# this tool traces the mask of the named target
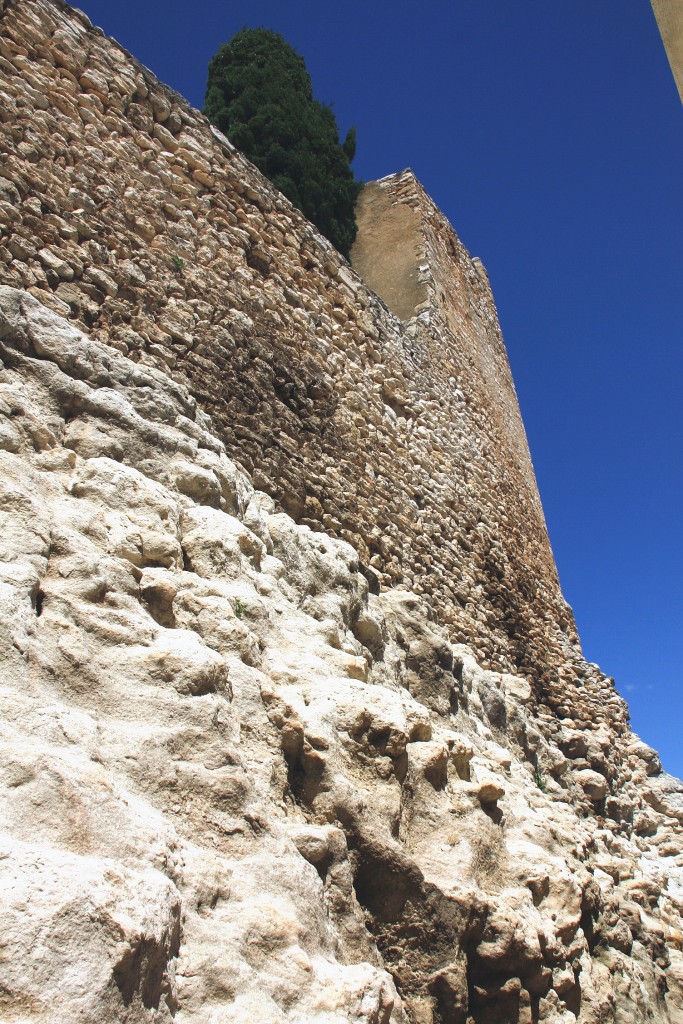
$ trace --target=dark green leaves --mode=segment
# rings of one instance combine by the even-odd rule
[[[311,81],[303,61],[279,34],[263,29],[243,29],[218,51],[210,62],[204,113],[320,230],[344,256],[348,255],[356,233],[354,209],[360,186],[349,166],[355,154],[356,132],[352,127],[341,146],[335,117],[331,109],[313,98]]]

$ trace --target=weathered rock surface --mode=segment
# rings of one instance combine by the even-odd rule
[[[2,705],[0,775],[0,1023],[120,1022],[362,1024],[683,1023],[683,787],[629,729],[626,707],[597,667],[586,663],[560,590],[488,280],[409,171],[372,184],[363,192],[354,261],[365,282],[204,118],[62,0],[0,0],[0,621]]]
[[[423,599],[404,589],[371,594],[356,552],[346,543],[296,524],[236,468],[186,387],[86,337],[24,291],[0,287],[0,453],[2,704],[0,778],[2,949],[0,960],[0,1020],[10,1022],[320,1022],[444,1024],[502,1022],[679,1022],[683,1020],[681,785],[663,774],[653,752],[633,736],[624,750],[618,792],[611,792],[605,733],[547,721],[532,708],[526,680],[480,668],[468,647],[452,644]]]

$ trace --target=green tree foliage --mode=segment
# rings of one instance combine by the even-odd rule
[[[263,29],[245,29],[224,44],[210,61],[204,113],[304,214],[347,258],[356,234],[355,203],[361,184],[355,180],[350,164],[355,154],[356,132],[352,127],[341,145],[336,120],[331,108],[314,99],[311,81],[304,62],[279,34]]]

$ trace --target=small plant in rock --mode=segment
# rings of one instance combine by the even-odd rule
[[[180,273],[184,270],[186,265],[186,261],[181,257],[177,254],[173,254],[171,262],[172,261],[173,269]]]
[[[245,605],[239,598],[235,600],[233,607],[236,618],[240,620],[243,618],[245,613],[247,609]]]
[[[506,854],[502,827],[490,821],[481,823],[473,843],[471,868],[475,878],[480,885],[489,884],[497,878],[500,878],[503,871]]]
[[[534,780],[537,786],[541,792],[547,792],[547,780],[545,775],[539,766],[536,766],[534,770]]]

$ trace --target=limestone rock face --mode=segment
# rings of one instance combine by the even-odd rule
[[[585,733],[532,707],[530,685],[518,676],[482,669],[467,646],[453,644],[420,595],[396,588],[373,594],[352,546],[293,522],[229,460],[208,419],[182,384],[87,337],[24,291],[0,290],[0,451],[2,706],[0,776],[2,955],[0,959],[0,1020],[41,1024],[104,1022],[399,1024],[519,1022],[683,1021],[681,785],[662,774],[651,750],[629,735],[617,771],[603,756],[608,738],[598,727]]]

